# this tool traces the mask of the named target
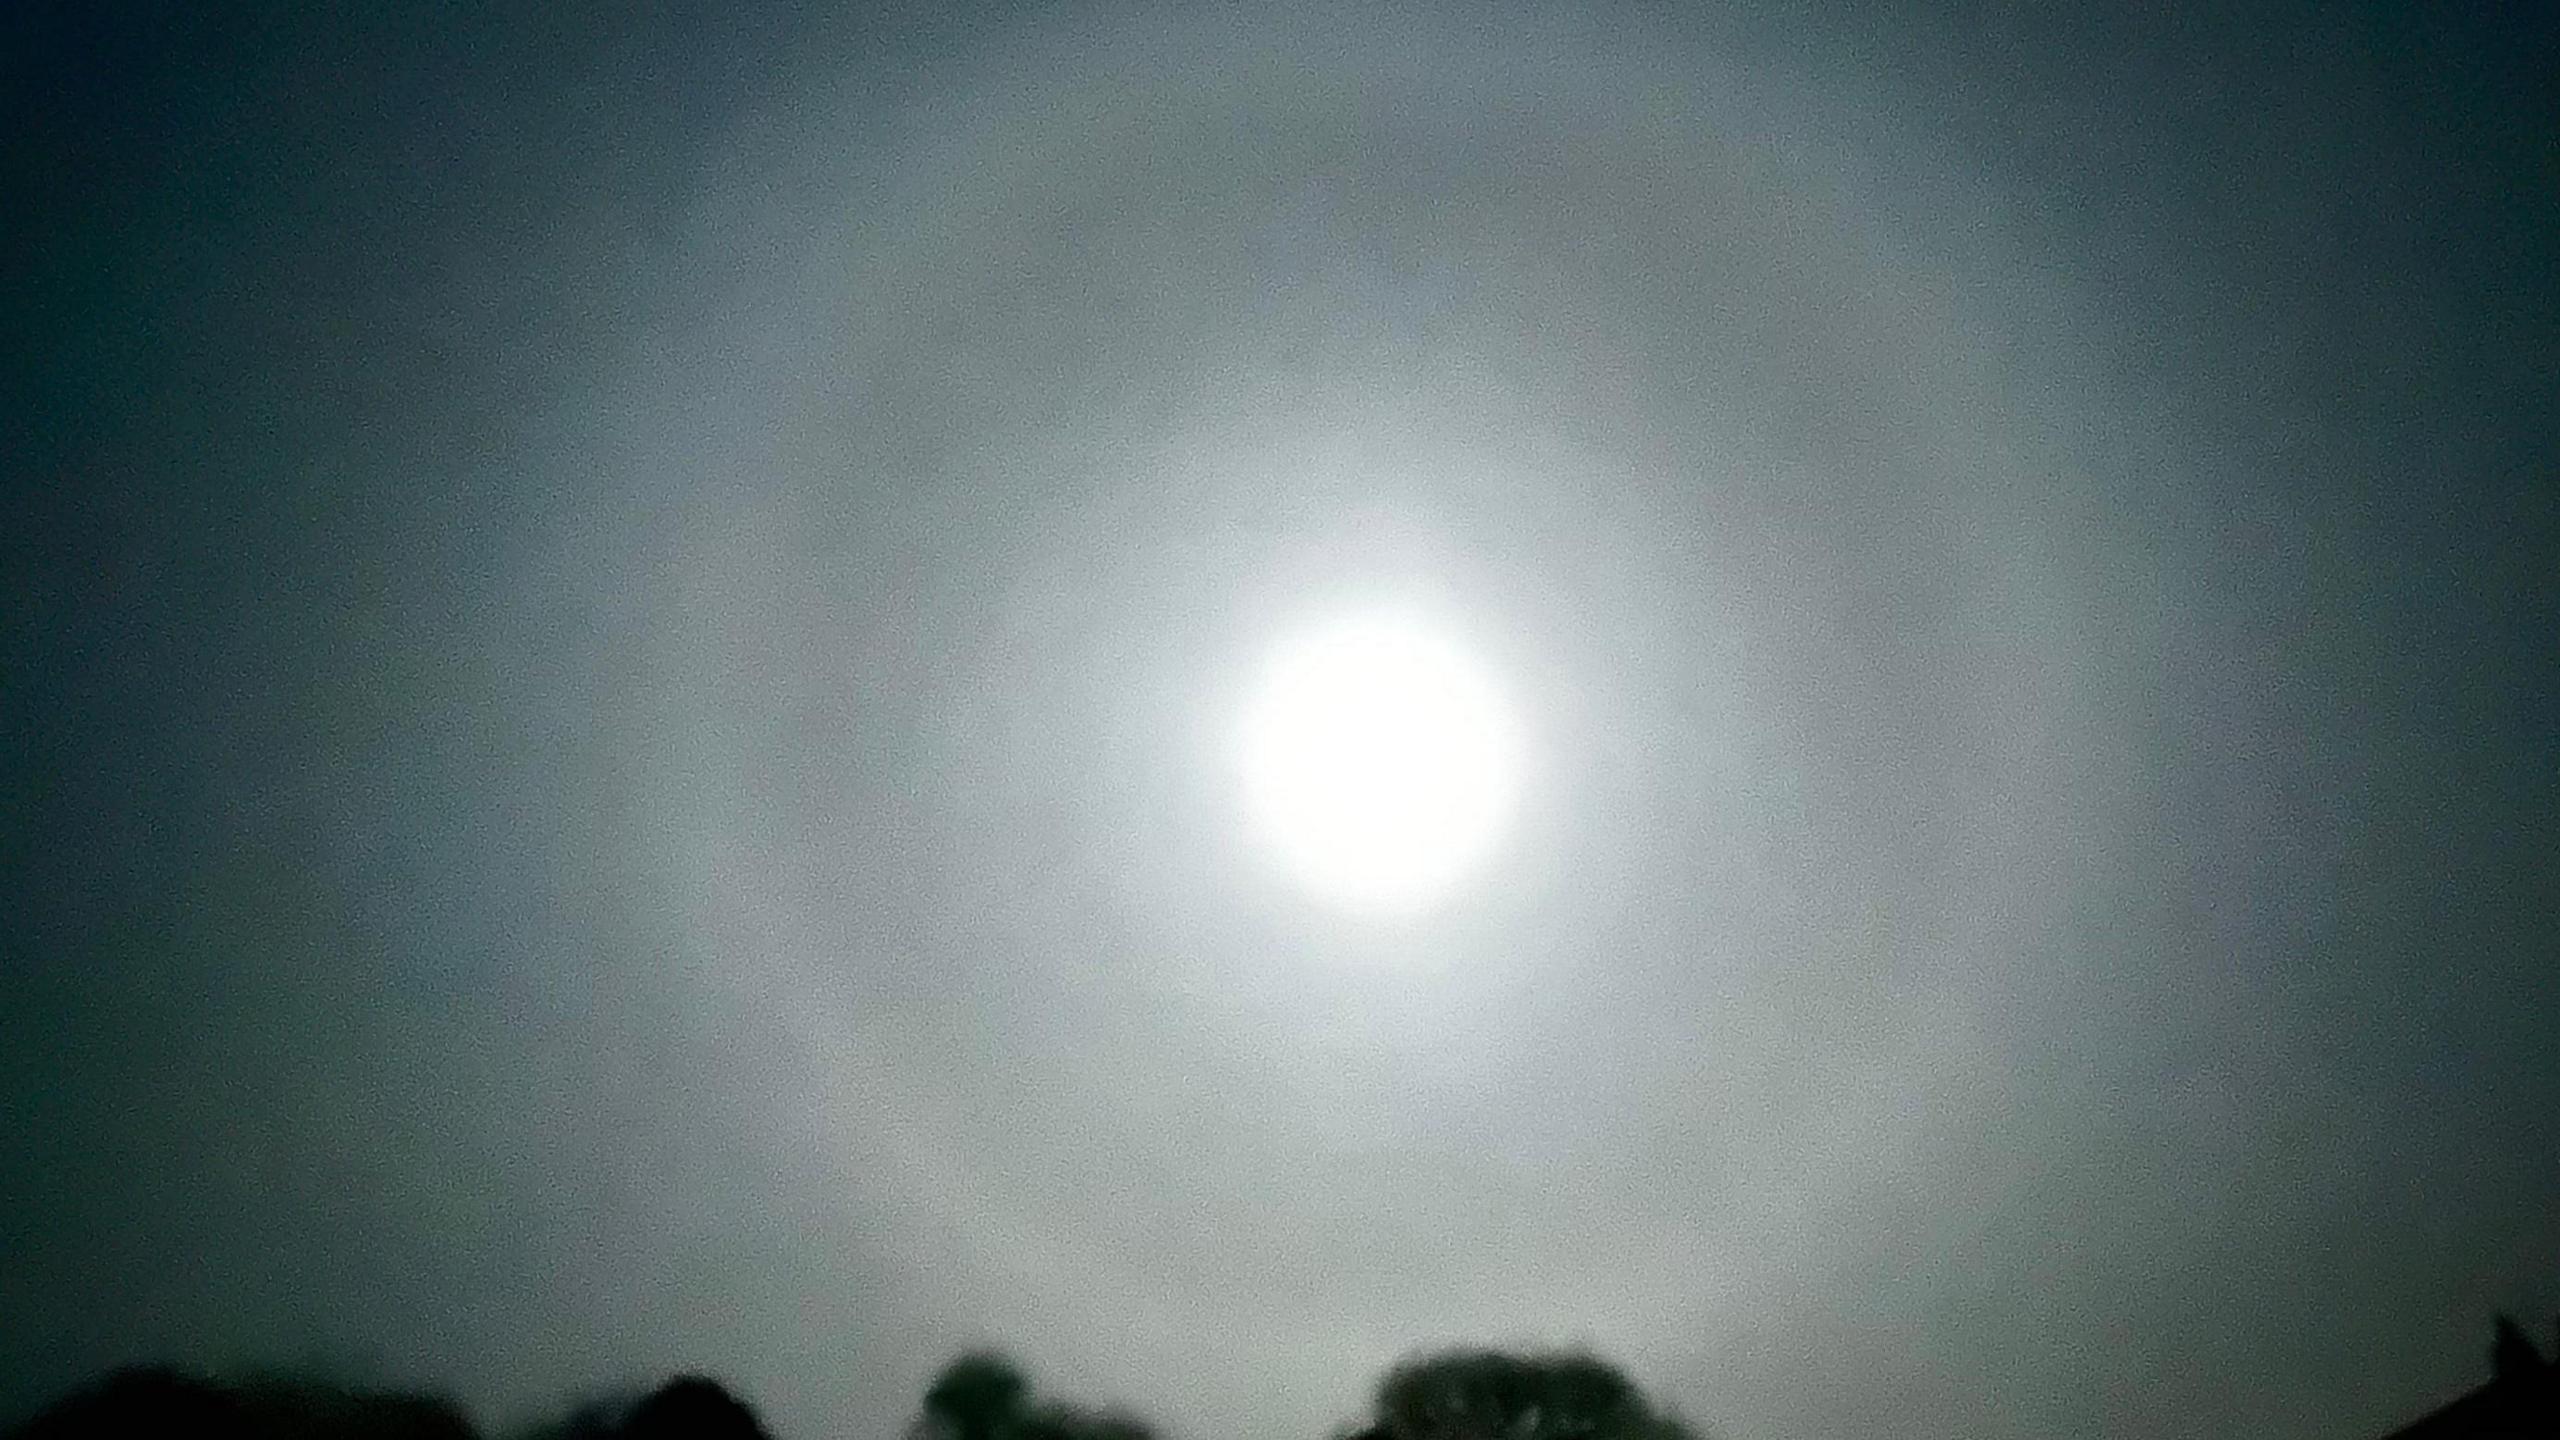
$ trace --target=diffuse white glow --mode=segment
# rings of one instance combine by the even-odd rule
[[[1345,907],[1376,912],[1413,910],[1428,904],[1491,849],[1516,800],[1522,748],[1515,721],[1494,684],[1455,644],[1416,616],[1381,611],[1341,620],[1297,638],[1272,657],[1246,707],[1241,746],[1243,790],[1256,824],[1282,861],[1314,892]]]

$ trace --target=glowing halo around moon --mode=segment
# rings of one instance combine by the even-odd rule
[[[1517,801],[1522,769],[1522,738],[1512,710],[1490,677],[1447,633],[1408,611],[1381,610],[1342,617],[1293,637],[1271,654],[1246,702],[1239,741],[1245,805],[1260,836],[1294,877],[1320,898],[1346,909],[1375,914],[1411,913],[1428,907],[1495,848]]]

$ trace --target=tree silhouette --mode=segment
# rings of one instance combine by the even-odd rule
[[[919,1440],[1153,1440],[1154,1431],[1147,1422],[1123,1411],[1093,1408],[1057,1400],[1034,1401],[1031,1387],[1022,1369],[1001,1353],[983,1350],[967,1352],[946,1365],[927,1390],[913,1433]]]
[[[623,1440],[769,1440],[767,1433],[752,1410],[720,1384],[698,1374],[675,1377],[639,1402],[624,1418],[616,1433]]]
[[[1091,1409],[1064,1403],[1045,1403],[1024,1416],[1014,1433],[1013,1440],[1153,1440],[1153,1428],[1144,1421],[1125,1412]]]
[[[1362,1440],[1687,1440],[1689,1431],[1677,1418],[1655,1409],[1629,1379],[1607,1363],[1584,1353],[1516,1354],[1469,1348],[1414,1358],[1396,1365],[1379,1383],[1374,1398],[1375,1418]]]
[[[923,1440],[1004,1440],[1019,1427],[1029,1396],[1029,1384],[1019,1366],[998,1352],[981,1350],[964,1353],[946,1365],[926,1391],[918,1428]]]
[[[269,1374],[238,1383],[222,1383],[161,1366],[118,1370],[55,1403],[8,1434],[12,1440],[84,1440],[88,1437],[181,1436],[204,1440],[473,1440],[474,1430],[459,1408],[441,1397],[345,1387]]]

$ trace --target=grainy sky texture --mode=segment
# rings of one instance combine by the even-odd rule
[[[1450,1339],[1588,1341],[1729,1440],[2367,1435],[2481,1379],[2491,1309],[2560,1312],[2560,685],[2558,43],[2549,5],[1937,6],[1234,6],[648,11],[542,6],[12,6],[0,24],[0,875],[0,1415],[121,1359],[316,1359],[452,1387],[493,1420],[682,1365],[732,1377],[788,1436],[887,1440],[953,1348],[1002,1341],[1065,1392],[1138,1405],[1187,1440],[1320,1440],[1393,1356]],[[1270,865],[1236,812],[1231,713],[1257,657],[1311,615],[1383,595],[1435,605],[1519,700],[1533,767],[1501,853],[1436,911],[1389,924],[1325,911]]]

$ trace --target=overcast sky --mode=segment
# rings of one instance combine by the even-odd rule
[[[1137,1405],[1185,1440],[1320,1440],[1395,1355],[1452,1340],[1589,1342],[1727,1439],[2373,1434],[2485,1378],[2489,1312],[2560,1313],[2560,603],[2560,286],[2560,53],[2551,6],[2256,5],[2095,20],[2075,6],[1300,6],[566,15],[525,7],[13,7],[0,25],[0,868],[0,1417],[120,1359],[312,1360],[455,1389],[491,1421],[683,1366],[732,1378],[788,1436],[888,1440],[955,1347],[1000,1341],[1065,1392]],[[1498,854],[1430,912],[1387,922],[1329,911],[1272,865],[1238,810],[1232,714],[1257,659],[1312,617],[1386,596],[1427,601],[1517,701],[1531,767]]]

